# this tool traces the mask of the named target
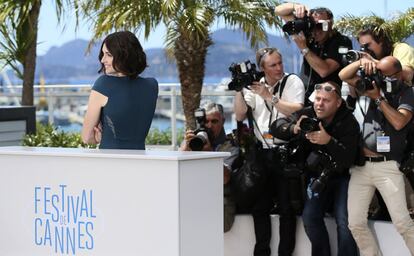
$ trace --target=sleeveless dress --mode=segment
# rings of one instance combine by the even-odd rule
[[[145,149],[145,139],[149,131],[154,114],[158,95],[158,82],[153,78],[145,78],[139,77],[135,79],[131,79],[127,77],[119,77],[104,75],[96,80],[91,90],[96,91],[108,97],[108,102],[101,110],[100,121],[102,125],[102,138],[99,149]]]

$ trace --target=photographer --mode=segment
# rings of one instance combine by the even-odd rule
[[[370,105],[364,114],[363,129],[363,153],[365,157],[365,165],[355,167],[351,169],[351,179],[349,187],[349,200],[348,204],[349,218],[349,226],[360,250],[363,255],[381,255],[378,245],[367,225],[367,218],[368,208],[375,190],[378,189],[384,199],[394,225],[398,231],[403,237],[410,251],[414,256],[414,223],[410,217],[407,207],[403,175],[398,169],[398,165],[402,160],[407,141],[409,123],[412,118],[414,109],[414,88],[410,87],[403,82],[401,64],[395,57],[387,56],[378,62],[371,60],[364,60],[362,67],[359,62],[351,63],[340,72],[340,77],[350,85],[355,86],[365,84],[362,95],[370,97]],[[373,72],[382,79],[374,79],[369,85],[370,78],[357,76],[359,70],[372,67]]]
[[[201,150],[204,151],[223,151],[230,152],[232,155],[224,159],[223,173],[224,177],[224,232],[229,231],[234,221],[235,211],[235,203],[231,196],[229,184],[231,168],[233,162],[238,156],[239,149],[231,139],[225,135],[224,125],[225,119],[222,105],[210,102],[204,104],[203,108],[205,112],[205,120],[201,121],[205,127],[204,127],[208,136],[206,142]],[[196,136],[195,131],[189,130],[186,132],[184,140],[180,148],[181,151],[196,151],[191,148],[190,143]]]
[[[367,63],[364,59],[372,60],[375,62],[387,56],[393,56],[399,60],[402,66],[402,78],[406,84],[411,85],[414,77],[414,48],[406,43],[398,42],[395,44],[383,28],[373,25],[366,25],[362,30],[358,32],[357,39],[363,49],[362,59],[360,59],[360,65],[364,65],[368,74],[371,74],[372,70],[371,66],[364,64]],[[355,108],[356,100],[357,96],[354,89],[350,87],[349,95],[347,101],[351,107]]]
[[[349,38],[332,29],[333,25],[333,14],[328,8],[317,8],[309,10],[306,6],[298,3],[285,3],[280,5],[276,6],[275,11],[276,15],[280,16],[286,23],[283,30],[288,33],[296,44],[304,58],[301,73],[301,77],[304,82],[306,87],[305,106],[310,106],[309,97],[314,90],[314,85],[320,83],[328,81],[332,81],[341,86],[342,82],[338,77],[338,73],[343,66],[343,56],[341,51],[345,52],[352,48],[352,43]]]
[[[300,145],[299,149],[307,161],[306,172],[309,178],[308,189],[308,199],[305,204],[302,216],[306,232],[312,244],[312,256],[319,256],[330,255],[329,236],[324,221],[326,209],[333,204],[333,214],[337,223],[338,241],[338,255],[357,255],[357,250],[355,242],[348,228],[347,203],[347,195],[349,179],[349,174],[348,170],[355,160],[357,153],[359,126],[355,118],[340,96],[340,87],[333,82],[327,82],[315,85],[315,100],[312,107],[307,107],[295,113],[291,117],[278,120],[275,124],[275,136],[293,141]],[[315,170],[309,166],[320,166]]]
[[[368,52],[366,57],[375,61],[376,62],[381,59],[387,56],[392,56],[398,59],[402,66],[402,80],[407,84],[411,85],[413,80],[414,72],[414,48],[409,45],[410,44],[400,42],[394,43],[387,33],[384,29],[371,25],[372,26],[367,26],[358,33],[358,40],[361,45],[367,45]]]
[[[278,252],[279,255],[292,255],[295,245],[296,221],[296,215],[290,204],[288,183],[281,173],[280,161],[275,156],[274,151],[278,144],[284,143],[284,141],[274,139],[269,132],[270,124],[275,120],[286,116],[302,108],[305,94],[303,83],[297,75],[289,75],[284,73],[282,57],[277,48],[261,48],[256,53],[256,62],[260,68],[264,72],[264,76],[259,82],[255,82],[250,86],[251,90],[245,89],[236,93],[234,105],[236,117],[237,121],[243,121],[246,117],[248,106],[252,109],[252,113],[254,121],[254,133],[258,140],[262,142],[264,149],[260,152],[266,164],[266,172],[268,175],[265,191],[262,195],[258,197],[254,205],[251,210],[253,216],[256,239],[256,244],[254,250],[254,256],[268,256],[271,254],[269,245],[271,238],[271,230],[270,211],[272,207],[272,202],[273,190],[276,189],[277,201],[279,209],[280,219],[280,240]],[[264,159],[266,154],[269,159]]]

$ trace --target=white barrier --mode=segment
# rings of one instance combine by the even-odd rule
[[[139,151],[127,150],[99,150],[44,148],[0,147],[0,256],[95,255],[100,256],[114,255],[131,256],[223,256],[223,201],[223,163],[222,159],[229,153],[207,152]]]
[[[253,225],[253,220],[251,215],[237,215],[233,226],[231,230],[224,234],[224,256],[252,256],[255,240]],[[402,238],[391,223],[379,221],[370,221],[369,223],[380,245],[383,255],[384,256],[411,256]],[[296,239],[296,246],[293,256],[311,256],[311,244],[305,233],[302,220],[298,217]],[[271,246],[272,256],[276,256],[279,240],[279,217],[276,215],[272,215],[272,235]],[[330,237],[330,241],[332,255],[337,255],[336,234],[336,225],[334,219],[330,218],[326,218],[325,221]]]

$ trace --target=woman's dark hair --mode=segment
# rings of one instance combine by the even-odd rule
[[[99,61],[101,61],[103,54],[102,48],[104,44],[113,57],[113,61],[112,65],[115,71],[123,73],[131,79],[135,79],[138,75],[144,71],[147,66],[146,55],[137,37],[132,33],[128,31],[121,31],[110,34],[106,37],[102,43],[99,55]],[[101,67],[98,73],[105,72],[104,66],[101,62]]]
[[[387,32],[387,31],[380,27],[375,25],[365,25],[359,32],[357,36],[357,41],[362,36],[366,35],[370,35],[376,43],[381,44],[382,42],[382,56],[388,56],[392,54],[393,46],[394,43]],[[376,57],[379,58],[379,56]]]

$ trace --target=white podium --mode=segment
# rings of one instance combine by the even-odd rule
[[[97,150],[48,148],[0,147],[0,255],[5,256],[95,255],[150,256],[223,256],[223,158],[229,153],[113,150]]]

